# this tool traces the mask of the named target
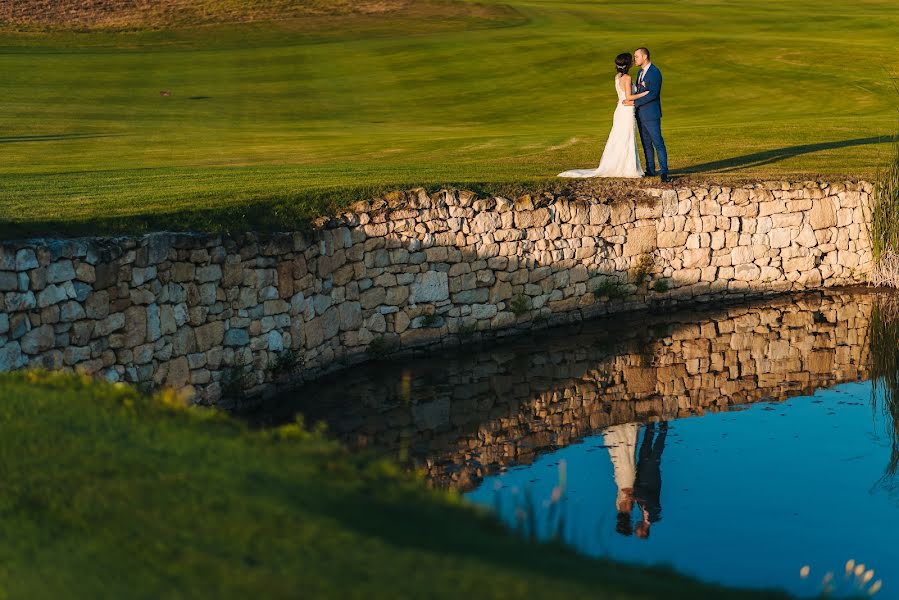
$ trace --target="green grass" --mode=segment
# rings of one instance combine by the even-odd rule
[[[39,600],[45,598],[436,598],[483,597],[510,598],[760,598],[773,596],[701,585],[662,569],[637,568],[583,558],[559,546],[530,544],[503,532],[492,519],[463,504],[457,495],[431,490],[391,464],[347,453],[335,444],[296,425],[267,432],[250,432],[240,423],[213,413],[176,407],[168,395],[149,400],[128,389],[57,374],[0,374],[0,598]]]
[[[453,184],[491,189],[508,184],[541,185],[563,169],[597,164],[614,111],[611,60],[618,52],[647,44],[665,75],[664,126],[674,172],[712,178],[871,175],[882,160],[897,117],[892,76],[899,72],[899,11],[892,0],[757,0],[612,1],[509,0],[510,9],[482,9],[468,16],[453,4],[453,18],[441,19],[433,4],[418,1],[408,10],[378,16],[346,14],[261,23],[207,25],[168,30],[76,33],[61,31],[0,33],[4,95],[0,121],[0,236],[142,230],[162,227],[212,229],[291,227],[346,200],[391,188]]]

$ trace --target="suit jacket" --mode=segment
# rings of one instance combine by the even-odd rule
[[[667,423],[663,422],[660,426],[660,431],[656,437],[655,423],[648,424],[645,430],[643,440],[640,448],[633,494],[636,501],[647,514],[648,520],[652,523],[659,521],[662,513],[661,500],[661,461],[668,428]]]
[[[637,117],[644,121],[660,120],[662,116],[661,100],[662,80],[662,75],[659,69],[653,64],[651,64],[644,77],[642,84],[638,84],[637,89],[638,93],[649,90],[649,94],[635,101],[634,106],[636,107]],[[642,70],[637,75],[638,82]]]

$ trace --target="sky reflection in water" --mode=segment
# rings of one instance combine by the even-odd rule
[[[514,467],[487,479],[466,497],[476,503],[494,506],[498,493],[503,519],[515,526],[512,490],[532,489],[539,523],[546,525],[549,508],[543,504],[559,481],[558,462],[566,462],[567,490],[565,495],[566,539],[584,553],[643,563],[665,563],[702,579],[735,585],[777,587],[808,595],[827,570],[840,571],[848,558],[855,558],[878,570],[886,585],[877,597],[890,598],[890,584],[899,584],[891,575],[899,559],[899,501],[882,479],[891,451],[885,435],[886,418],[880,411],[872,412],[870,382],[844,384],[779,404],[754,404],[745,410],[670,421],[661,459],[661,519],[650,525],[647,539],[617,533],[616,482],[606,438],[602,433],[537,459],[532,465]],[[636,426],[640,432],[633,451],[637,454],[647,431],[646,425]],[[811,565],[810,582],[799,579],[800,566]],[[632,519],[635,526],[641,521],[641,510],[635,502]]]

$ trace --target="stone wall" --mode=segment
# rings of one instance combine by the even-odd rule
[[[735,188],[708,186],[678,189],[633,189],[636,197],[617,199],[552,195],[478,198],[472,193],[408,191],[354,206],[351,212],[316,222],[309,232],[272,235],[220,236],[166,233],[112,239],[32,240],[0,244],[0,370],[35,367],[74,369],[148,386],[165,385],[180,389],[199,403],[219,403],[224,392],[237,397],[273,390],[272,381],[299,381],[385,351],[446,344],[660,303],[672,304],[863,282],[871,263],[862,216],[872,186],[866,183],[766,183]]]
[[[877,294],[834,291],[768,300],[763,304],[710,311],[597,320],[575,331],[569,328],[521,343],[500,343],[473,354],[438,354],[413,364],[359,369],[328,378],[270,402],[260,414],[270,422],[292,421],[295,411],[301,411],[308,421],[322,420],[350,449],[369,448],[395,459],[409,460],[440,485],[469,489],[503,467],[530,463],[542,454],[572,444],[610,425],[702,415],[760,401],[778,401],[868,377],[868,334]]]

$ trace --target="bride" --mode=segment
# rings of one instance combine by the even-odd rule
[[[615,85],[618,97],[618,101],[613,118],[613,125],[599,165],[596,169],[579,169],[566,171],[558,175],[559,177],[578,178],[604,177],[639,178],[644,174],[638,154],[636,136],[635,107],[621,104],[626,100],[634,100],[647,95],[648,91],[633,95],[632,79],[629,72],[633,64],[633,57],[629,52],[617,55],[615,62],[618,73],[615,78]]]

